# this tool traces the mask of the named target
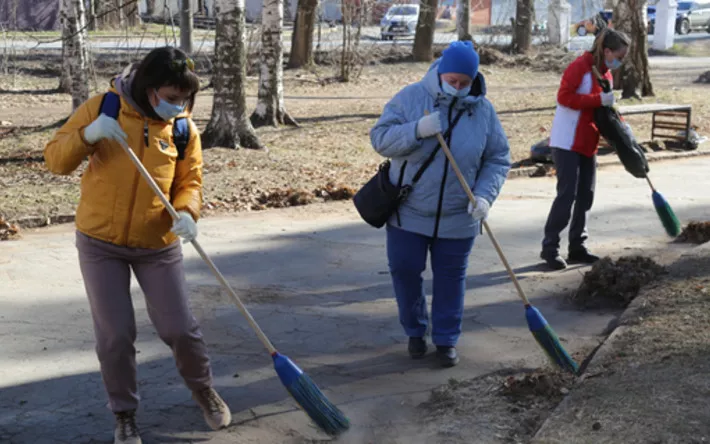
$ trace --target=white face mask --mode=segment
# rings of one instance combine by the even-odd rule
[[[471,88],[471,84],[461,89],[457,89],[451,85],[446,82],[442,80],[442,84],[441,87],[443,92],[448,95],[453,97],[457,97],[461,98],[469,95]]]

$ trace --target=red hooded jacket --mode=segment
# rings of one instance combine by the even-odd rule
[[[597,153],[600,134],[594,122],[594,109],[602,106],[601,97],[602,89],[594,77],[592,70],[594,59],[592,52],[586,52],[568,66],[563,75],[557,97],[557,107],[551,130],[550,141],[551,147],[573,151],[588,157],[593,157]],[[600,71],[605,78],[612,82],[612,74],[604,65]]]

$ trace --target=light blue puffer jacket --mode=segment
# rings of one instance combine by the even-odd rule
[[[436,137],[417,139],[416,130],[418,120],[424,116],[424,110],[431,112],[440,111],[442,134],[447,131],[449,118],[452,122],[460,108],[465,111],[452,132],[450,147],[458,165],[475,195],[483,197],[492,204],[498,196],[511,165],[508,140],[492,105],[485,97],[486,89],[484,78],[479,72],[473,83],[470,95],[456,100],[441,91],[437,67],[440,60],[436,60],[422,80],[404,88],[387,103],[380,118],[370,133],[371,142],[375,150],[384,157],[391,158],[390,181],[397,185],[403,161],[407,161],[402,184],[411,184],[414,175],[438,144]],[[404,230],[428,236],[453,239],[475,237],[481,228],[467,212],[468,198],[446,158],[441,148],[399,210],[399,224],[396,214],[387,223]]]

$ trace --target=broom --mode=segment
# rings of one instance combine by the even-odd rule
[[[533,336],[544,351],[551,362],[560,368],[574,374],[578,373],[578,365],[562,346],[558,337],[539,310],[530,303],[517,278],[487,222],[483,219],[482,223],[515,287],[524,304],[527,323]],[[459,168],[448,146],[441,133],[437,133],[437,139],[450,163],[460,183],[467,195],[471,203],[475,206],[475,198]],[[425,109],[425,115],[429,113]]]
[[[681,231],[681,225],[673,210],[667,201],[656,189],[653,185],[649,177],[647,171],[644,176],[652,192],[652,201],[656,212],[668,236],[673,237],[677,237]],[[605,92],[611,92],[611,87],[609,81],[603,78],[596,66],[592,66],[592,70],[598,82]],[[621,117],[617,109],[613,107],[613,111],[621,122]]]
[[[273,359],[275,371],[288,392],[320,429],[332,436],[338,435],[349,428],[349,420],[339,409],[330,402],[311,379],[294,363],[286,356],[279,353],[258,325],[235,292],[195,238],[191,243],[229,294]],[[122,146],[143,177],[166,208],[173,220],[178,220],[179,216],[176,211],[130,147],[121,142]]]

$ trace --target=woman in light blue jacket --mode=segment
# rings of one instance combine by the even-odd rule
[[[486,91],[484,77],[478,72],[479,58],[470,42],[453,42],[443,53],[442,57],[434,62],[422,80],[403,89],[387,104],[379,120],[370,133],[372,145],[379,154],[391,159],[390,181],[394,183],[411,184],[418,170],[433,156],[405,201],[387,223],[387,247],[389,266],[399,310],[400,322],[409,338],[408,352],[413,359],[423,358],[428,348],[424,337],[428,328],[428,316],[421,276],[426,267],[427,251],[431,254],[433,277],[432,322],[431,336],[441,364],[448,368],[459,362],[455,347],[461,331],[467,262],[475,237],[480,231],[480,221],[485,219],[505,180],[510,166],[509,145],[493,106],[485,97]],[[476,199],[475,207],[471,205],[436,138],[438,132],[443,134]]]

